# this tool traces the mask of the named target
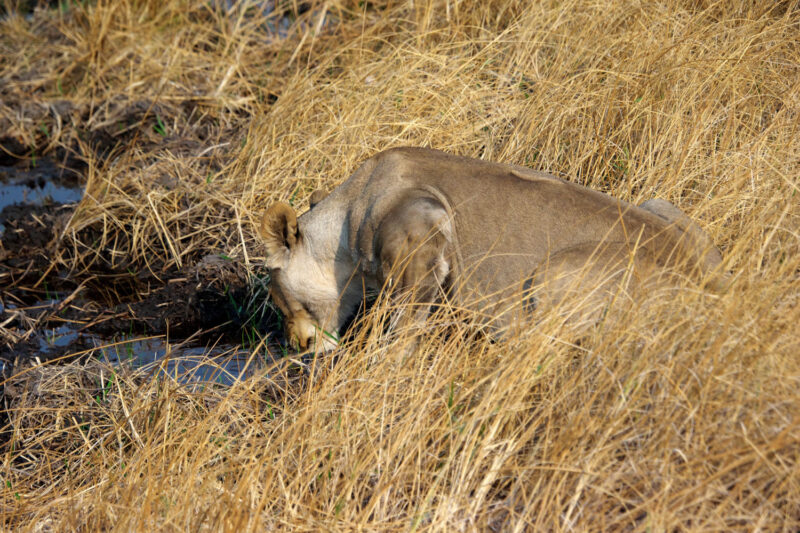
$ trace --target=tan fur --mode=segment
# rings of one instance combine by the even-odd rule
[[[294,248],[298,237],[298,227],[296,214],[291,206],[283,202],[278,202],[270,207],[263,216],[260,228],[260,233],[267,247],[267,251],[273,262],[278,261],[278,256],[282,256],[284,250]]]
[[[397,296],[413,292],[416,302],[427,304],[445,298],[483,313],[490,328],[502,329],[519,313],[510,312],[524,284],[535,304],[561,301],[570,290],[598,294],[631,284],[631,267],[639,272],[673,271],[700,277],[717,268],[722,257],[702,230],[669,202],[654,199],[638,207],[559,178],[518,166],[474,160],[423,148],[397,148],[380,153],[364,162],[350,178],[325,197],[314,197],[313,208],[298,218],[287,204],[277,203],[265,213],[260,232],[269,252],[268,266],[273,269],[273,296],[294,325],[298,346],[330,348],[336,344],[320,331],[336,334],[364,297],[364,290],[386,288]],[[413,319],[422,319],[427,314],[423,306]]]
[[[328,194],[327,190],[317,189],[310,194],[309,201],[310,207],[313,208],[325,198]]]

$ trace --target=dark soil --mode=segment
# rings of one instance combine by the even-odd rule
[[[117,251],[130,249],[126,227],[112,235],[116,250],[94,245],[106,230],[100,226],[82,226],[74,235],[65,233],[81,199],[90,166],[96,173],[113,164],[128,167],[145,186],[174,192],[181,206],[192,204],[192,194],[202,194],[159,166],[165,153],[188,164],[198,176],[214,176],[238,151],[247,132],[231,129],[233,123],[190,94],[182,99],[157,101],[122,95],[103,100],[73,98],[72,88],[83,81],[83,71],[64,72],[57,82],[49,75],[49,63],[32,61],[25,71],[10,71],[0,82],[0,373],[7,376],[13,367],[35,360],[67,360],[117,336],[165,336],[171,343],[186,338],[199,345],[221,338],[240,343],[245,332],[252,340],[254,332],[279,337],[276,314],[267,306],[262,280],[254,279],[240,262],[220,254],[220,250],[196,248],[180,267],[159,263],[159,258],[140,265]],[[57,25],[43,19],[34,26],[54,47],[69,40]],[[36,17],[36,8],[53,7],[57,2],[34,1],[18,3],[20,11]],[[187,228],[196,228],[205,219],[186,221]],[[74,249],[76,241],[84,246],[80,253]]]
[[[256,278],[254,287],[243,264],[213,251],[199,252],[193,262],[179,270],[174,268],[125,268],[102,258],[79,268],[69,261],[69,253],[63,234],[81,197],[86,165],[63,150],[53,150],[35,158],[15,138],[0,138],[0,199],[6,198],[6,205],[0,204],[0,372],[7,377],[12,369],[31,361],[67,361],[118,335],[163,335],[174,341],[190,337],[199,343],[215,340],[242,341],[242,330],[277,333],[277,317],[265,303],[266,299],[262,281]],[[101,129],[94,137],[97,156],[105,154],[120,139],[104,135]],[[176,139],[165,140],[175,149],[198,150],[204,147]],[[148,106],[140,103],[121,113],[124,117],[145,113]],[[83,229],[89,235],[101,228]]]
[[[144,274],[103,272],[101,267],[89,272],[70,272],[52,261],[60,242],[59,237],[75,205],[52,204],[48,205],[12,205],[0,211],[0,221],[5,227],[0,243],[0,320],[6,333],[17,338],[4,338],[0,351],[0,358],[10,362],[14,359],[36,357],[46,359],[86,348],[78,334],[74,344],[49,353],[42,353],[38,333],[69,323],[76,333],[109,336],[122,332],[130,334],[168,335],[172,338],[186,337],[201,332],[223,334],[239,340],[238,331],[246,325],[262,328],[274,328],[275,318],[269,311],[262,320],[255,321],[247,304],[253,291],[244,265],[222,255],[210,254],[179,272],[168,272],[160,279]]]

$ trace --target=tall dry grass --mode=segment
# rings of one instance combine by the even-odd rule
[[[800,11],[796,2],[442,1],[319,2],[298,17],[287,36],[270,35],[253,3],[228,11],[210,2],[121,0],[9,18],[0,23],[2,97],[27,104],[2,108],[5,131],[32,144],[75,144],[89,163],[87,193],[53,257],[78,271],[96,264],[165,272],[182,268],[209,251],[222,251],[258,271],[263,253],[250,225],[271,201],[293,197],[301,207],[312,189],[342,182],[361,160],[384,148],[408,143],[546,170],[637,203],[654,196],[669,199],[697,221],[721,248],[732,279],[728,291],[714,295],[691,285],[632,305],[578,336],[557,309],[514,337],[495,343],[473,337],[468,322],[428,327],[412,358],[397,358],[409,336],[381,334],[379,305],[335,357],[316,358],[311,378],[253,377],[226,389],[200,389],[95,362],[32,368],[6,384],[17,388],[2,453],[0,515],[5,528],[17,530],[578,530],[797,530],[800,525],[800,86]],[[66,100],[74,111],[45,139],[37,132],[38,108]]]

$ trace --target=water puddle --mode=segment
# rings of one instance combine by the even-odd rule
[[[253,375],[258,370],[280,358],[280,349],[273,352],[266,348],[259,350],[257,354],[238,345],[224,344],[203,347],[199,346],[186,346],[181,343],[167,343],[162,336],[124,338],[120,340],[103,338],[78,331],[70,323],[53,328],[44,328],[31,348],[42,361],[73,354],[93,357],[113,365],[125,365],[134,370],[141,370],[151,374],[153,378],[167,377],[184,384],[213,384],[227,386]]]
[[[7,206],[17,204],[24,204],[43,205],[49,203],[76,203],[82,198],[83,189],[79,187],[69,187],[56,184],[51,181],[47,181],[21,184],[11,183],[4,183],[0,182],[0,210]],[[2,168],[0,168],[0,175],[2,175]]]
[[[114,364],[128,364],[134,369],[139,369],[150,373],[154,378],[167,377],[184,384],[214,384],[227,386],[253,375],[258,369],[263,368],[263,352],[260,360],[253,353],[238,346],[226,345],[210,347],[186,347],[170,348],[162,338],[140,338],[121,342],[106,346],[100,346],[95,353],[101,359]]]
[[[247,344],[210,342],[203,346],[198,337],[193,336],[186,340],[175,339],[167,342],[165,335],[117,334],[110,336],[88,330],[86,320],[72,320],[52,313],[63,300],[44,300],[27,307],[18,307],[12,303],[0,304],[0,323],[6,325],[6,332],[18,339],[12,352],[0,353],[0,380],[13,374],[15,365],[28,361],[34,364],[56,363],[88,358],[143,372],[153,378],[169,378],[185,385],[213,385],[229,386],[271,366],[288,354],[286,349],[270,337],[267,342],[259,342],[258,338],[249,339],[254,344]],[[22,329],[13,325],[27,323],[30,329]]]
[[[44,206],[76,203],[80,201],[84,192],[83,188],[77,184],[75,178],[65,176],[66,171],[56,165],[50,160],[41,160],[31,168],[25,168],[25,165],[12,167],[0,166],[0,212],[11,206]],[[0,235],[5,230],[4,225],[0,221]]]

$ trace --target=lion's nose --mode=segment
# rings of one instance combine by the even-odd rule
[[[300,351],[305,350],[309,348],[309,346],[313,346],[314,342],[314,336],[312,335],[300,333],[297,337],[297,341]]]
[[[301,349],[305,350],[309,348],[309,347],[313,342],[313,336],[304,336],[303,340],[301,342]]]

